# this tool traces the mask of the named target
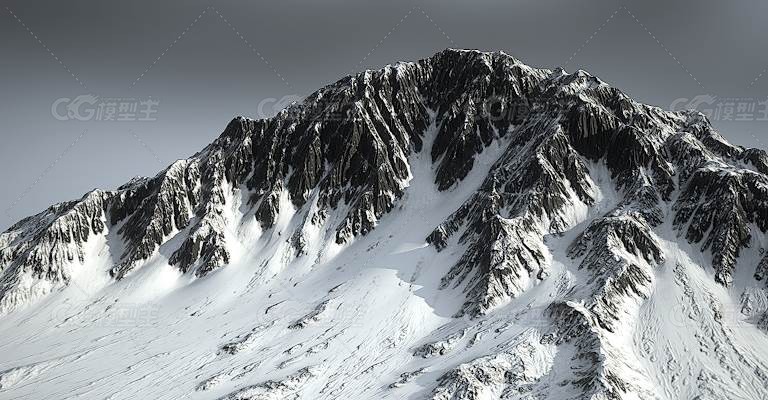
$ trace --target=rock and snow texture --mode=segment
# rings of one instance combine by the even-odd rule
[[[505,54],[447,49],[423,61],[397,64],[347,77],[318,91],[267,120],[234,119],[212,144],[188,159],[177,161],[154,177],[134,179],[115,190],[95,190],[76,201],[61,203],[15,224],[0,239],[0,398],[195,399],[673,399],[768,398],[768,156],[764,151],[731,145],[699,113],[666,111],[638,103],[588,73],[532,68]]]

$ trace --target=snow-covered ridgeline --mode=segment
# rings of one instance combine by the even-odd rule
[[[530,68],[504,53],[447,50],[427,59],[360,73],[327,86],[268,120],[234,119],[213,143],[189,159],[177,161],[153,178],[138,178],[112,191],[94,191],[79,200],[56,205],[11,227],[0,239],[0,333],[18,337],[0,348],[17,352],[19,362],[0,365],[0,382],[18,395],[29,394],[25,381],[45,382],[47,396],[61,395],[44,375],[65,372],[67,363],[79,363],[89,374],[71,376],[66,395],[243,398],[306,396],[317,398],[402,398],[411,393],[443,400],[497,397],[670,399],[696,395],[760,398],[766,386],[764,344],[768,307],[764,251],[768,221],[768,158],[764,151],[729,145],[701,114],[668,112],[638,103],[588,73]],[[130,327],[118,331],[98,324],[126,304],[165,306],[162,317],[148,321],[158,337]],[[23,340],[47,346],[85,325],[86,350],[65,346],[43,361]],[[138,383],[121,394],[109,392],[115,376],[126,376]],[[22,323],[62,329],[39,337],[19,327]],[[90,356],[109,366],[109,374],[88,383],[94,369]],[[149,383],[160,376],[181,386],[166,393]],[[727,308],[747,327],[736,331],[724,321]],[[143,344],[122,346],[111,359],[107,350],[135,337]],[[666,321],[673,312],[685,321],[677,331]],[[733,385],[705,385],[697,392],[692,383],[715,380]],[[682,310],[664,309],[664,302],[681,305]],[[54,310],[60,302],[66,306],[64,316]]]

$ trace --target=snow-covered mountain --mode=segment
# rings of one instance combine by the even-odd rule
[[[531,68],[507,54],[448,49],[427,59],[348,76],[265,120],[236,117],[213,143],[187,160],[179,160],[152,178],[137,178],[114,190],[95,190],[76,201],[61,203],[16,224],[0,236],[0,398],[167,399],[701,399],[765,399],[768,393],[768,277],[768,154],[727,143],[700,112],[671,112],[638,103],[588,73]]]

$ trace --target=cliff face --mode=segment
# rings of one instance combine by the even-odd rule
[[[321,230],[341,249],[373,232],[387,215],[407,203],[415,166],[411,160],[422,154],[431,161],[431,180],[437,192],[448,193],[471,184],[470,194],[423,238],[434,250],[458,255],[446,267],[439,284],[444,291],[454,289],[465,299],[453,316],[481,320],[557,274],[561,263],[570,264],[579,280],[553,298],[542,314],[551,320],[551,330],[522,354],[513,349],[463,364],[441,378],[433,398],[458,399],[480,398],[477,377],[486,371],[497,390],[513,391],[508,374],[522,374],[527,385],[534,385],[545,374],[536,368],[527,376],[525,366],[541,347],[573,345],[574,377],[561,385],[597,398],[620,398],[629,393],[654,399],[644,374],[615,342],[635,324],[639,308],[653,295],[658,269],[669,263],[669,247],[659,233],[669,224],[681,244],[701,250],[714,281],[728,288],[742,267],[758,281],[768,276],[766,258],[756,266],[739,262],[741,253],[768,229],[768,157],[764,151],[733,146],[716,133],[704,116],[693,112],[670,112],[638,103],[588,73],[530,68],[507,54],[448,49],[429,58],[347,77],[314,93],[268,120],[234,119],[214,142],[187,160],[179,160],[152,178],[137,178],[113,191],[96,190],[75,201],[59,204],[23,220],[0,236],[0,311],[9,312],[69,284],[73,269],[89,261],[85,243],[102,237],[118,249],[109,272],[114,281],[125,279],[165,248],[168,264],[199,279],[233,262],[235,250],[249,240],[238,229],[253,221],[263,233],[274,229],[288,209],[302,220],[279,230],[296,256],[324,257],[310,232]],[[573,238],[562,258],[547,242],[553,238]],[[467,183],[466,178],[491,158],[486,172],[478,182]],[[500,149],[497,156],[488,155],[491,147]]]

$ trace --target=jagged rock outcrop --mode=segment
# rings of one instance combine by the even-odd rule
[[[470,400],[490,398],[515,398],[526,394],[531,391],[533,386],[551,367],[553,359],[552,345],[543,345],[537,336],[532,334],[526,334],[520,341],[511,345],[509,351],[494,355],[485,356],[460,365],[439,378],[438,385],[432,392],[431,400]]]
[[[469,298],[462,312],[480,315],[514,297],[546,275],[547,253],[541,238],[564,231],[578,222],[573,213],[595,203],[596,189],[590,178],[589,163],[603,163],[611,173],[616,188],[630,195],[622,206],[639,210],[652,225],[660,223],[660,201],[668,202],[679,185],[682,193],[675,204],[675,223],[688,239],[712,250],[717,281],[727,284],[740,250],[748,244],[750,222],[766,230],[764,172],[768,170],[766,152],[730,145],[712,129],[704,117],[693,112],[672,113],[634,102],[620,91],[581,70],[576,73],[532,68],[505,54],[447,50],[420,62],[399,64],[345,78],[318,91],[267,120],[234,119],[216,141],[190,159],[178,161],[153,178],[138,178],[113,191],[99,191],[78,202],[65,203],[17,224],[2,236],[3,274],[8,293],[24,270],[53,283],[67,282],[61,265],[83,258],[82,243],[114,226],[125,248],[111,272],[116,279],[123,278],[173,236],[182,235],[181,246],[172,250],[169,263],[200,277],[232,261],[228,241],[238,240],[231,231],[233,200],[242,196],[247,212],[266,229],[272,228],[280,211],[282,192],[294,207],[303,207],[316,192],[316,209],[306,218],[321,226],[335,209],[344,214],[334,222],[335,241],[340,244],[371,231],[402,197],[409,178],[408,158],[413,152],[428,151],[435,165],[435,183],[440,191],[458,185],[475,166],[476,159],[492,142],[500,142],[504,150],[475,194],[429,236],[428,241],[441,249],[456,232],[469,249],[443,280],[443,286],[464,286]],[[425,132],[431,125],[436,131],[431,148],[423,150]]]
[[[768,178],[764,175],[747,170],[734,168],[717,161],[700,166],[692,175],[675,205],[676,209],[675,223],[684,231],[687,239],[692,242],[702,242],[702,250],[712,249],[716,281],[728,286],[732,281],[732,274],[741,250],[749,245],[751,237],[749,224],[754,224],[762,231],[768,230]]]
[[[530,94],[531,111],[527,120],[513,130],[507,150],[492,168],[477,195],[430,235],[429,241],[441,248],[453,233],[466,226],[459,243],[471,243],[464,256],[444,280],[445,285],[455,280],[455,285],[461,284],[468,276],[468,301],[463,310],[473,315],[483,314],[506,299],[519,295],[534,280],[546,276],[546,251],[542,242],[545,235],[563,232],[580,221],[575,217],[581,209],[594,204],[598,189],[591,180],[588,162],[602,162],[613,175],[617,189],[638,193],[632,201],[625,201],[622,207],[639,209],[657,224],[661,217],[658,205],[662,199],[668,200],[675,187],[673,180],[674,169],[663,155],[664,142],[678,126],[681,118],[669,113],[636,103],[617,90],[583,72],[570,75],[558,70],[542,81]],[[469,275],[472,268],[478,269],[475,275]]]
[[[220,400],[260,400],[281,399],[296,398],[298,390],[310,380],[315,375],[315,371],[320,367],[309,368],[311,367],[305,367],[281,380],[272,380],[244,388],[220,398]]]
[[[463,330],[452,334],[445,338],[445,339],[434,342],[426,343],[415,350],[413,355],[417,357],[428,358],[444,355],[454,349],[454,348],[464,337],[465,333]]]
[[[764,152],[731,146],[714,132],[703,117],[694,114],[671,113],[636,103],[618,90],[582,71],[572,74],[528,67],[508,55],[447,50],[431,58],[414,63],[404,63],[348,77],[318,91],[269,120],[234,119],[214,143],[188,160],[179,160],[154,178],[137,179],[113,192],[98,192],[104,198],[62,205],[47,214],[62,213],[61,208],[74,207],[68,219],[41,215],[20,222],[3,236],[2,260],[28,266],[37,277],[63,283],[65,276],[49,265],[83,258],[78,248],[91,234],[105,231],[102,225],[120,225],[118,232],[126,247],[112,273],[119,280],[176,233],[186,236],[169,261],[185,272],[194,267],[198,277],[228,263],[226,201],[234,190],[245,191],[254,216],[266,229],[272,226],[279,211],[280,193],[287,191],[294,206],[304,206],[313,190],[319,192],[315,221],[323,221],[329,211],[344,205],[345,215],[335,229],[338,244],[370,231],[402,196],[409,176],[408,155],[422,148],[424,131],[433,123],[437,131],[430,153],[436,165],[436,185],[445,191],[467,176],[479,154],[494,141],[504,141],[506,149],[474,196],[427,239],[439,247],[462,228],[460,243],[470,244],[466,253],[444,280],[444,285],[466,283],[469,301],[464,310],[476,314],[485,312],[545,275],[546,254],[540,238],[547,234],[561,232],[577,221],[567,220],[575,205],[594,203],[594,192],[585,161],[604,162],[619,188],[628,190],[642,180],[647,188],[641,210],[652,209],[659,200],[669,201],[677,182],[684,189],[677,202],[675,221],[689,240],[711,248],[718,281],[727,284],[739,251],[749,241],[748,223],[757,223],[762,231],[766,226],[763,183],[767,157]],[[729,161],[750,164],[758,173],[716,164]],[[48,236],[29,232],[42,224]],[[526,113],[516,112],[524,104]]]
[[[653,274],[651,267],[661,264],[664,260],[662,248],[647,224],[641,217],[617,213],[595,220],[572,246],[569,254],[575,258],[581,258],[580,268],[587,269],[592,275],[587,283],[594,284],[595,290],[592,298],[587,300],[586,306],[593,314],[597,322],[602,328],[612,332],[622,315],[629,308],[623,303],[634,297],[644,298],[648,296]]]
[[[629,361],[627,355],[622,352],[620,348],[612,343],[609,336],[599,330],[595,315],[580,304],[572,302],[555,302],[549,309],[550,316],[556,321],[556,343],[560,345],[567,343],[574,344],[575,350],[570,360],[572,376],[563,376],[559,385],[573,387],[573,399],[591,398],[600,399],[616,399],[629,398],[654,399],[653,394],[647,390],[647,377],[637,370],[636,363]]]
[[[97,235],[105,234],[107,229],[107,219],[105,215],[105,204],[111,200],[112,193],[94,190],[79,200],[57,204],[34,216],[23,219],[0,235],[0,312],[7,312],[47,294],[52,290],[52,282],[66,285],[71,277],[70,264],[84,262],[86,255],[82,244]]]

